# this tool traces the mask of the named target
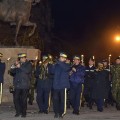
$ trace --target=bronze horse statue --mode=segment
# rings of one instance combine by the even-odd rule
[[[30,15],[31,10],[33,2],[35,4],[41,1],[39,0],[0,0],[0,20],[6,22],[10,23],[10,25],[16,25],[16,32],[14,40],[15,44],[18,45],[17,37],[21,26],[32,26],[33,28],[31,32],[30,31],[29,36],[32,36],[34,33],[37,26],[36,23],[33,23],[29,21]]]

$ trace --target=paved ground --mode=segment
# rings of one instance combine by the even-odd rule
[[[120,111],[118,111],[113,107],[109,106],[109,107],[104,109],[104,112],[100,113],[101,112],[97,112],[96,107],[95,105],[93,109],[94,110],[89,110],[87,107],[81,108],[80,113],[80,115],[78,116],[72,114],[72,110],[70,109],[67,110],[67,114],[65,115],[63,119],[66,120],[101,120],[99,119],[104,120],[120,120]],[[20,118],[22,117],[16,118],[14,117],[15,113],[13,105],[7,104],[6,105],[5,103],[0,106],[0,120],[24,120],[22,119],[29,120],[56,120],[58,119],[54,119],[54,114],[52,110],[50,112],[48,115],[42,114],[38,114],[38,109],[36,104],[35,104],[32,106],[28,106],[28,110],[27,113],[28,113],[26,118]]]

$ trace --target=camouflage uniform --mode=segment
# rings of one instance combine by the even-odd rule
[[[112,93],[115,100],[118,106],[120,107],[120,64],[115,64],[117,65],[112,66],[111,70],[112,76]],[[116,105],[116,107],[117,107],[117,106]]]

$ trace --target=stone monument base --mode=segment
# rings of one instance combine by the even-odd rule
[[[13,96],[9,91],[9,86],[13,84],[13,78],[8,74],[8,70],[9,70],[12,64],[14,64],[17,59],[18,52],[19,53],[27,53],[27,56],[28,60],[35,60],[40,58],[40,55],[41,53],[39,49],[35,49],[32,47],[19,47],[13,48],[3,47],[5,48],[0,48],[0,53],[3,53],[3,56],[2,61],[4,61],[6,65],[6,68],[4,77],[3,92],[2,102],[12,102],[13,100]]]

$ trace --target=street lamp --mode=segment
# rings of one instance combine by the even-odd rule
[[[117,42],[120,42],[120,36],[118,34],[115,38],[116,43]]]

